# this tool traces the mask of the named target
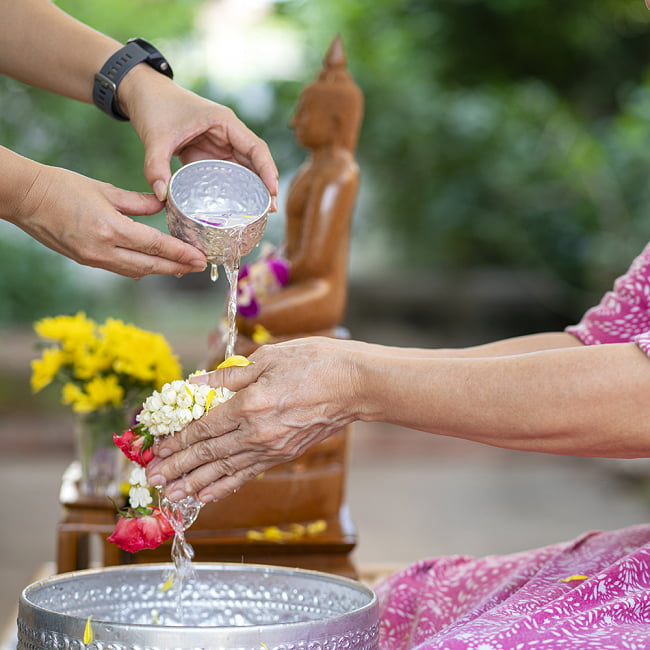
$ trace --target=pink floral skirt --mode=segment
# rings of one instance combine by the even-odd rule
[[[597,649],[601,650],[650,649],[650,525],[642,525],[612,532],[588,532],[575,540],[517,554],[479,558],[455,556],[423,560],[382,581],[376,588],[381,604],[380,646],[383,650],[422,649],[459,650]]]

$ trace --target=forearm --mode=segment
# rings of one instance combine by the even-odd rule
[[[43,165],[23,157],[3,147],[0,147],[0,167],[3,171],[0,175],[0,218],[18,225],[20,220],[19,214],[24,203],[39,174],[43,170]]]
[[[647,397],[650,386],[650,361],[633,343],[596,346],[585,346],[494,358],[420,359],[392,357],[390,365],[372,358],[371,354],[359,355],[357,403],[364,405],[358,418],[368,421],[384,421],[441,435],[463,438],[505,448],[580,456],[633,457],[650,456],[650,401]]]
[[[72,18],[47,0],[0,0],[0,9],[2,16],[0,23],[0,72],[31,85],[84,102],[91,103],[94,75],[121,44]]]
[[[563,332],[547,332],[516,337],[464,348],[441,348],[437,349],[392,347],[371,344],[372,351],[379,356],[392,356],[426,358],[480,358],[500,356],[507,356],[545,350],[573,347],[580,347],[584,345],[573,335]]]

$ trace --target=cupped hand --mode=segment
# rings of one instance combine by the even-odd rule
[[[193,378],[194,382],[203,381],[214,387],[224,386],[237,392],[233,397],[178,433],[161,441],[147,470],[149,485],[165,485],[165,492],[173,501],[194,493],[204,502],[222,499],[250,480],[277,464],[293,460],[313,445],[321,441],[356,419],[354,395],[358,380],[345,345],[334,339],[311,337],[262,347],[250,356],[253,365],[222,369]]]
[[[166,77],[154,72],[147,66],[137,66],[125,79],[121,102],[144,146],[145,153],[144,172],[158,199],[164,200],[171,175],[170,164],[172,156],[177,156],[183,164],[205,159],[229,160],[244,165],[257,173],[266,185],[272,197],[272,210],[275,210],[278,187],[278,172],[267,145],[237,118],[231,109],[199,96],[179,86]]]
[[[154,215],[164,206],[154,195],[123,190],[60,168],[37,165],[28,189],[14,212],[7,218],[43,244],[81,264],[105,269],[127,277],[138,278],[150,274],[172,274],[177,275],[204,270],[207,264],[204,255],[196,248],[152,227],[137,222],[126,215],[141,216]]]

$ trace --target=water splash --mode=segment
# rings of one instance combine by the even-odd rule
[[[185,533],[196,520],[201,509],[205,504],[192,495],[175,502],[168,499],[159,487],[158,492],[160,509],[174,530],[174,538],[172,544],[171,555],[173,567],[166,581],[175,588],[177,600],[177,615],[182,625],[183,619],[182,595],[184,580],[194,575],[192,560],[194,556],[194,551],[192,547],[187,541]]]
[[[176,590],[177,601],[176,606],[178,620],[183,624],[184,614],[182,603],[183,582],[194,575],[192,564],[194,553],[192,546],[187,541],[185,533],[196,520],[201,509],[205,504],[192,495],[175,502],[168,499],[164,494],[162,489],[158,488],[159,507],[174,530],[174,538],[172,543],[171,556],[173,565],[165,584],[165,590],[168,584]],[[235,227],[230,232],[229,241],[231,248],[226,256],[231,261],[223,265],[230,285],[227,306],[228,325],[225,358],[234,355],[237,336],[237,284],[241,259],[241,246],[244,227]],[[219,278],[218,265],[212,264],[210,277],[213,282]]]

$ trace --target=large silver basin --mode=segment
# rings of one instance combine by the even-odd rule
[[[18,650],[95,648],[99,650],[191,649],[238,650],[370,650],[378,647],[378,602],[371,589],[353,580],[319,572],[259,565],[196,563],[194,576],[186,579],[181,588],[183,623],[179,623],[178,586],[161,591],[172,565],[133,565],[87,570],[58,575],[29,585],[21,594],[18,617]],[[90,615],[94,641],[85,646],[83,633]]]

